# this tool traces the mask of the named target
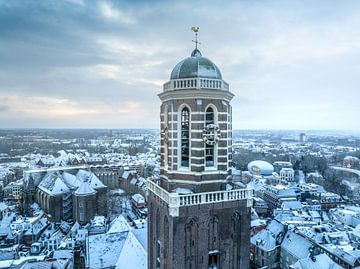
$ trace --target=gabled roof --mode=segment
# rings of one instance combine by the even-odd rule
[[[85,181],[83,181],[80,186],[75,192],[75,195],[80,196],[92,195],[96,194],[96,192],[91,186],[89,182]]]
[[[39,185],[39,188],[45,192],[51,195],[58,195],[70,192],[70,190],[67,186],[63,181],[61,177],[58,173],[50,172],[49,171]]]
[[[285,250],[298,259],[308,258],[310,254],[310,250],[312,246],[313,246],[311,242],[307,240],[303,237],[290,230],[286,233],[286,234],[282,242],[281,247],[282,251],[283,249]]]
[[[94,173],[84,170],[81,169],[77,172],[76,177],[77,179],[82,181],[86,181],[87,180],[90,184],[91,187],[96,190],[97,189],[106,187],[99,179]]]
[[[345,268],[341,266],[336,263],[332,260],[324,253],[319,255],[312,257],[314,258],[309,258],[301,259],[294,264],[293,267],[295,269],[343,269]]]
[[[280,245],[285,233],[285,226],[276,220],[272,220],[267,227],[267,228],[262,230],[258,233],[251,237],[251,243],[262,249],[266,251],[270,251],[272,250],[279,245]]]

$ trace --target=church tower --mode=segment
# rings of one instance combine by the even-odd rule
[[[148,202],[149,212],[148,235],[148,269],[249,269],[250,211],[252,200],[252,190],[242,189],[232,182],[231,168],[232,154],[232,110],[230,102],[234,95],[229,91],[229,84],[225,82],[219,69],[213,62],[203,56],[197,46],[197,28],[193,27],[196,37],[196,46],[190,56],[177,64],[171,72],[170,80],[163,85],[163,92],[158,95],[162,103],[160,109],[161,133],[161,166],[160,179],[147,181],[149,191]]]

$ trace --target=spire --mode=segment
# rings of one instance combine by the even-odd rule
[[[199,27],[194,26],[190,29],[195,33],[195,40],[193,40],[191,41],[195,43],[195,50],[199,49],[198,48],[198,44],[202,44],[198,41],[198,35]]]
[[[202,56],[202,55],[198,48],[198,44],[202,44],[198,41],[198,35],[199,27],[197,27],[193,26],[191,29],[195,34],[195,40],[193,40],[191,41],[195,43],[195,48],[191,54],[191,57],[197,57]]]

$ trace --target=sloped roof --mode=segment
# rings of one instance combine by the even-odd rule
[[[75,191],[75,195],[79,196],[83,196],[96,194],[96,192],[91,186],[89,182],[85,181],[83,181],[78,189]]]
[[[294,269],[320,269],[318,268],[325,269],[343,269],[345,268],[341,266],[336,263],[332,260],[324,253],[313,257],[313,259],[309,258],[302,259],[296,262],[293,266]]]
[[[120,254],[119,258],[116,263],[116,268],[121,269],[134,269],[132,268],[141,269],[146,269],[147,267],[147,254],[145,250],[134,234],[130,232],[127,237]]]
[[[88,257],[89,267],[93,269],[97,269],[115,266],[117,262],[129,232],[123,232],[119,233],[111,233],[101,234],[89,236],[89,253]]]
[[[81,169],[77,172],[76,177],[77,179],[82,181],[86,181],[86,180],[90,182],[90,186],[94,189],[96,190],[97,189],[106,187],[99,179],[94,173],[84,170]]]
[[[290,253],[290,254],[298,259],[308,258],[310,254],[310,248],[312,247],[312,243],[307,240],[301,236],[297,234],[292,231],[288,231],[283,240],[281,246],[282,249],[284,249]]]
[[[62,177],[64,181],[69,187],[69,188],[73,189],[77,188],[81,185],[81,181],[77,179],[78,178],[74,175],[65,171],[62,173]]]
[[[49,171],[40,183],[38,187],[42,190],[51,195],[57,195],[69,192],[70,190],[64,182],[58,173],[50,172]]]
[[[123,232],[131,230],[130,229],[130,227],[125,218],[121,215],[115,219],[111,224],[110,228],[107,233]]]
[[[258,233],[251,237],[251,242],[252,244],[257,246],[261,249],[268,251],[273,250],[281,241],[284,235],[285,226],[276,220],[272,220],[269,224],[266,229],[262,230]]]

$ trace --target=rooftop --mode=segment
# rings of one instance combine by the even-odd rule
[[[172,71],[170,78],[171,80],[175,79],[192,78],[205,78],[222,79],[221,73],[219,69],[212,61],[207,58],[203,57],[200,51],[196,48],[191,54],[191,56],[183,60],[176,65]]]

